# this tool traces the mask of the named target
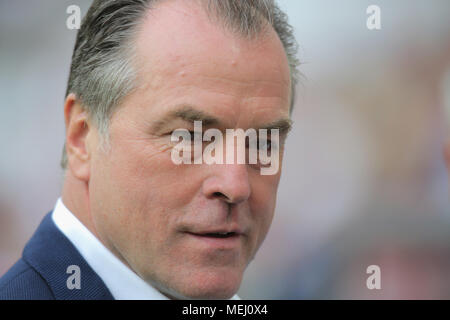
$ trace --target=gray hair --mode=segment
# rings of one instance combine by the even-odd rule
[[[82,104],[87,113],[99,130],[100,136],[107,140],[109,123],[113,112],[124,97],[128,95],[134,89],[136,80],[136,73],[133,67],[133,36],[142,22],[147,11],[154,5],[163,0],[94,0],[85,17],[78,33],[72,59],[71,68],[66,95],[73,93]],[[300,63],[297,58],[298,45],[295,39],[292,28],[288,22],[287,15],[281,11],[274,0],[199,0],[208,13],[219,19],[225,28],[233,32],[249,38],[256,36],[261,33],[266,26],[270,25],[277,33],[284,47],[289,64],[291,73],[292,93],[290,110],[292,111],[294,100],[295,86],[298,80],[298,67]],[[66,169],[68,163],[65,144],[60,167]]]

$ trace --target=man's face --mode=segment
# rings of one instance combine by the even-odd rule
[[[200,8],[184,1],[172,1],[161,4],[149,14],[136,39],[137,52],[138,88],[129,95],[112,117],[110,128],[110,149],[106,154],[99,150],[92,154],[89,187],[90,208],[96,231],[102,242],[139,275],[167,295],[182,298],[229,298],[238,290],[244,270],[255,254],[266,235],[272,220],[280,174],[261,176],[258,166],[245,164],[175,165],[171,159],[171,151],[174,146],[170,136],[174,130],[184,128],[193,131],[193,122],[175,111],[189,110],[188,114],[215,119],[207,125],[202,129],[217,128],[223,132],[227,129],[258,129],[281,119],[289,119],[290,78],[288,65],[282,45],[273,30],[267,35],[255,40],[247,40],[231,34],[212,24]],[[234,231],[232,236],[221,238],[216,233]],[[282,133],[279,140],[281,144],[285,137]]]

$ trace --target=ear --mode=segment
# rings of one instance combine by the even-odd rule
[[[90,168],[91,152],[93,149],[91,145],[92,135],[95,129],[91,124],[87,113],[83,108],[80,101],[76,97],[74,94],[69,94],[65,101],[64,108],[64,112],[66,128],[66,150],[68,161],[68,168],[75,177],[83,181],[88,182],[90,177]]]

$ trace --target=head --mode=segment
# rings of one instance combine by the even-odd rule
[[[172,132],[181,128],[192,131],[195,119],[203,121],[205,129],[214,128],[224,132],[228,129],[259,129],[275,124],[289,124],[297,66],[295,41],[285,16],[271,1],[203,0],[194,1],[168,0],[153,1],[149,0],[95,1],[86,16],[76,42],[65,105],[66,143],[62,164],[66,171],[63,192],[63,202],[99,239],[105,246],[142,278],[168,296],[176,298],[229,298],[238,290],[244,271],[265,238],[273,217],[281,168],[273,175],[261,175],[258,165],[240,164],[223,164],[177,165],[171,160]],[[286,129],[283,125],[280,131],[280,164],[282,160]]]

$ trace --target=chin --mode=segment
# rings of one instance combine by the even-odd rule
[[[223,286],[219,287],[212,287],[192,288],[182,296],[179,297],[183,299],[204,300],[226,300],[231,298],[235,295],[239,288],[239,286]]]
[[[173,286],[174,289],[165,290],[167,295],[172,298],[178,299],[221,300],[231,299],[237,292],[240,286],[242,279],[242,273],[229,273],[225,272],[221,273],[214,273],[208,272],[204,274],[195,271],[195,274],[188,278],[181,280],[182,284]]]

